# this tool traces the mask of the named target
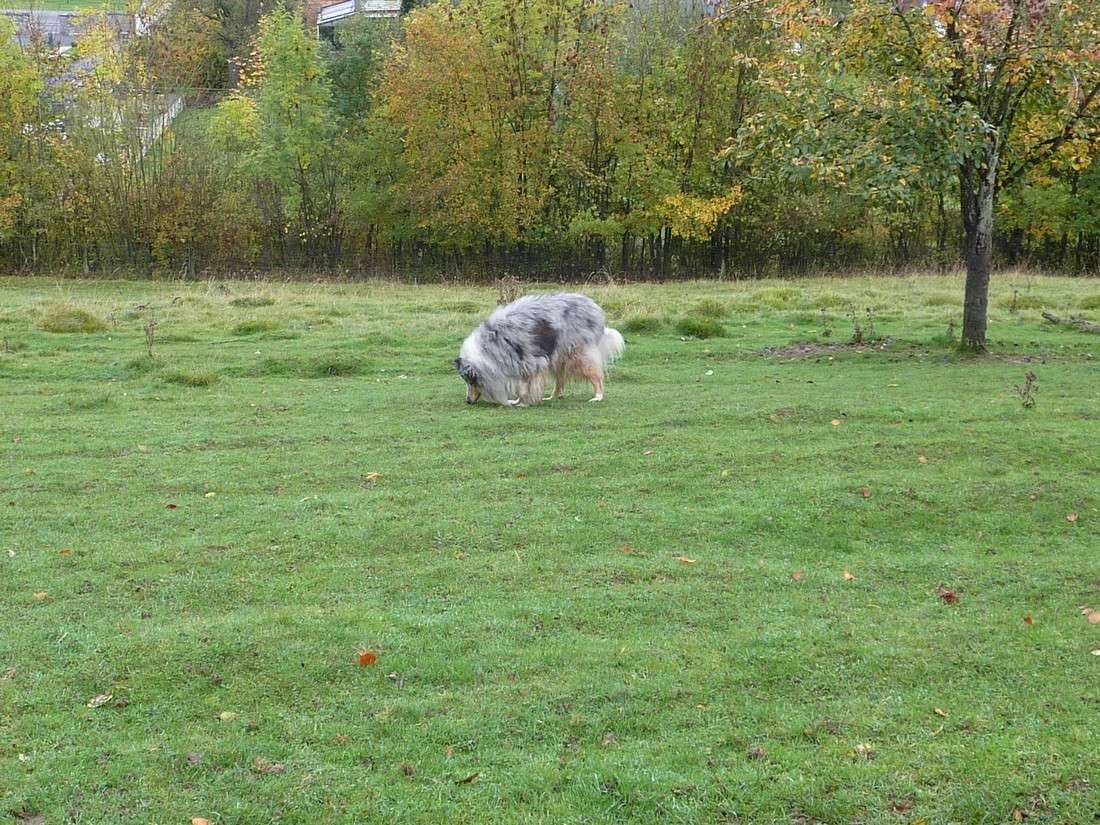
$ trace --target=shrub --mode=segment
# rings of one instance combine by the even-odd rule
[[[1048,304],[1040,296],[1015,293],[1012,295],[1003,297],[997,300],[996,306],[1000,308],[1012,310],[1041,309]]]
[[[277,322],[265,319],[251,319],[237,324],[232,330],[232,334],[239,336],[246,336],[260,333],[273,331],[278,329],[282,326]]]
[[[945,292],[934,292],[925,297],[924,304],[929,307],[955,306],[961,304],[962,300],[962,294],[957,295]]]
[[[714,299],[703,299],[696,304],[689,310],[689,314],[702,318],[719,319],[727,317],[730,311],[724,302]]]
[[[774,287],[772,288],[760,289],[753,293],[754,300],[773,309],[783,309],[793,300],[800,296],[800,290],[790,287]]]
[[[163,377],[164,381],[190,387],[208,387],[217,383],[219,379],[217,374],[207,371],[201,371],[175,369],[164,372]]]
[[[810,303],[810,306],[817,309],[843,308],[850,302],[839,294],[832,292],[827,292],[815,297]]]
[[[681,319],[676,326],[677,332],[684,336],[702,339],[725,336],[726,331],[722,324],[715,320],[688,316]]]
[[[92,333],[106,330],[107,326],[103,321],[85,309],[69,304],[61,304],[48,307],[43,313],[39,323],[40,330],[55,333]]]
[[[636,315],[625,319],[621,325],[621,329],[626,332],[638,334],[650,334],[655,333],[660,330],[662,323],[660,319],[655,316],[643,315]]]
[[[1096,310],[1100,309],[1100,294],[1087,296],[1079,301],[1079,308],[1085,310]]]
[[[362,364],[356,359],[343,356],[331,356],[313,361],[308,372],[317,377],[343,377],[361,374],[363,370]]]

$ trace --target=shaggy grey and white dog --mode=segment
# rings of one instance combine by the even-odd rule
[[[560,397],[569,380],[587,380],[593,385],[593,401],[603,400],[604,370],[624,352],[625,344],[619,331],[606,327],[604,312],[591,298],[577,294],[528,295],[496,310],[466,339],[454,364],[467,386],[467,402],[471,404],[482,398],[507,406],[522,406]],[[543,398],[546,379],[551,373],[556,380],[553,396]]]

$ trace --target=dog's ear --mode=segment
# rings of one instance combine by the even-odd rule
[[[469,384],[476,385],[478,378],[477,372],[472,365],[466,362],[461,357],[454,360],[454,365],[460,376]]]

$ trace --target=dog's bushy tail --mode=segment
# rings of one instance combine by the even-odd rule
[[[605,368],[609,366],[622,355],[625,349],[625,342],[621,334],[616,330],[612,328],[606,328],[597,346],[600,353],[603,366]]]

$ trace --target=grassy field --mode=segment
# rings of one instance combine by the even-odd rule
[[[495,303],[492,290],[384,285],[291,285],[0,280],[0,821],[47,823],[551,823],[1090,823],[1100,812],[1100,630],[1079,608],[1100,608],[1100,337],[1044,326],[1039,308],[1100,320],[1100,282],[1001,276],[995,286],[990,357],[960,358],[949,345],[962,283],[951,278],[867,279],[591,288],[629,344],[599,406],[579,386],[563,401],[523,410],[468,406],[450,364],[463,337]],[[845,346],[871,306],[874,345]],[[1030,369],[1038,383],[1029,409],[1017,389]],[[683,337],[674,326],[687,318],[713,338]],[[142,328],[156,314],[152,359]],[[378,662],[360,667],[358,651],[372,650]]]

